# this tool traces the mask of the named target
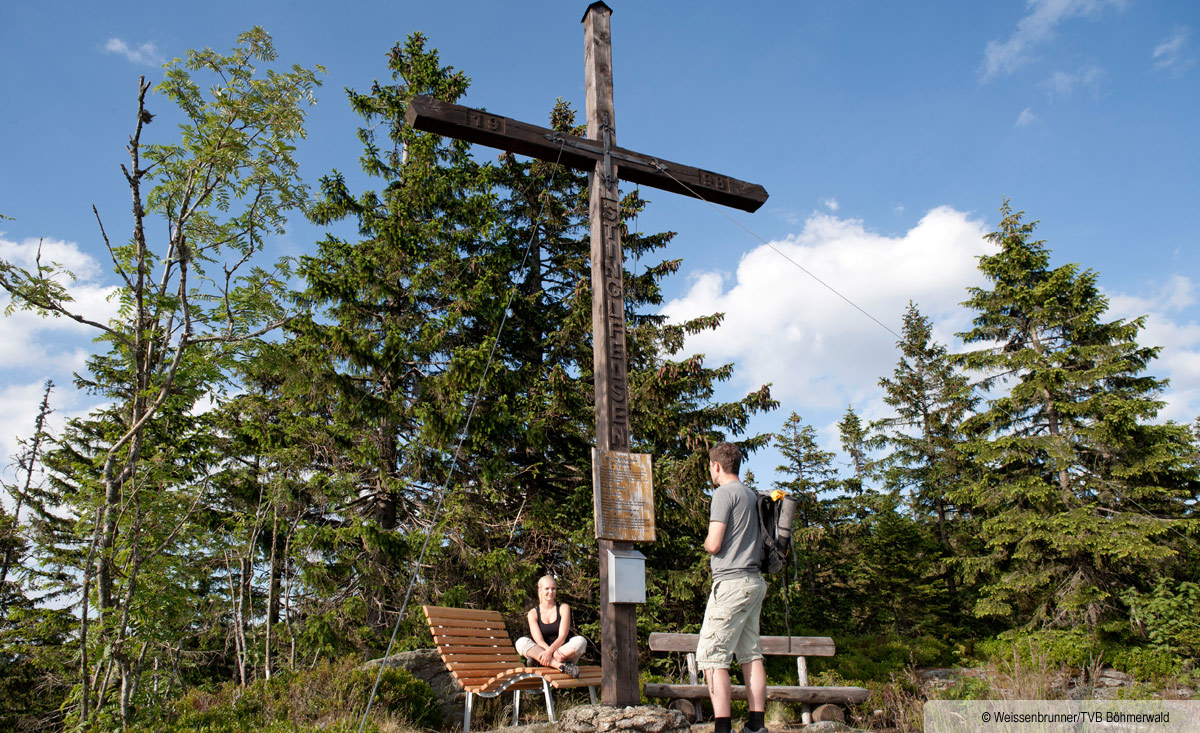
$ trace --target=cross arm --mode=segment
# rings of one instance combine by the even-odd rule
[[[422,96],[415,96],[409,101],[405,120],[414,128],[549,161],[558,161],[573,168],[589,170],[605,158],[604,144],[600,141],[558,132],[483,111]],[[751,212],[756,211],[766,201],[768,194],[762,186],[693,167],[656,158],[615,146],[609,151],[621,179],[713,202]]]

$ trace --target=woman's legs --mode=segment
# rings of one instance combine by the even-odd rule
[[[581,657],[586,648],[586,640],[579,635],[570,639],[551,655],[547,666],[553,667],[574,677],[578,676],[578,667],[573,661]],[[538,659],[544,657],[547,650],[536,644],[530,637],[520,637],[515,644],[518,653],[539,665],[543,663]]]
[[[546,649],[538,644],[528,637],[520,637],[514,645],[518,653],[536,666],[550,666],[560,670],[562,661],[557,658],[557,653],[551,656],[549,665],[544,665],[541,659],[545,657],[546,653]]]
[[[558,649],[553,654],[555,661],[564,662],[574,662],[581,658],[586,649],[587,640],[581,636],[576,636],[571,638]]]

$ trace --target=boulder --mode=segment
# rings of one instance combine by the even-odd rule
[[[448,726],[462,721],[465,704],[465,692],[457,680],[452,677],[435,649],[425,649],[400,653],[366,662],[364,666],[400,667],[408,670],[413,676],[430,684],[438,700],[443,719]]]
[[[959,674],[956,670],[948,668],[926,668],[915,671],[920,682],[932,688],[941,690],[950,687],[957,681]]]
[[[691,729],[684,715],[679,710],[670,710],[654,705],[619,707],[599,705],[583,705],[570,709],[558,717],[558,730],[567,733],[598,733],[624,731],[652,733],[690,733]]]
[[[1129,685],[1133,684],[1133,677],[1127,674],[1111,668],[1103,668],[1095,681],[1097,687],[1117,687]]]

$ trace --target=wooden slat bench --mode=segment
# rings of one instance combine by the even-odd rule
[[[761,643],[764,656],[793,656],[797,657],[798,686],[767,685],[767,699],[802,703],[802,723],[811,723],[811,704],[851,704],[865,701],[869,692],[864,688],[850,687],[808,686],[807,656],[833,656],[835,652],[834,641],[828,637],[789,637],[781,636],[762,636]],[[695,656],[699,634],[651,633],[648,643],[652,651],[686,653],[690,684],[648,683],[644,685],[644,694],[649,698],[694,700],[709,699],[707,685],[700,683]],[[731,698],[741,700],[748,699],[745,685],[733,685]]]
[[[596,698],[596,687],[601,684],[601,667],[580,665],[577,679],[550,667],[527,667],[510,640],[501,615],[496,611],[424,606],[424,611],[438,652],[450,673],[462,686],[466,693],[463,733],[469,733],[474,697],[492,698],[506,691],[513,691],[514,726],[519,720],[521,691],[540,689],[544,693],[548,718],[556,723],[551,690],[587,687],[594,705]]]

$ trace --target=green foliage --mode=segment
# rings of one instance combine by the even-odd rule
[[[129,238],[114,244],[102,227],[117,283],[118,316],[103,324],[77,314],[65,285],[73,276],[57,265],[39,260],[31,271],[0,261],[0,284],[12,294],[11,306],[74,319],[95,329],[101,350],[90,358],[76,385],[104,399],[105,406],[71,423],[45,458],[55,496],[42,503],[56,505],[65,521],[40,538],[35,559],[56,573],[40,590],[80,603],[77,647],[82,657],[70,712],[82,725],[116,719],[127,725],[137,704],[157,699],[161,682],[174,685],[194,657],[183,654],[213,632],[212,621],[227,611],[240,620],[232,639],[242,678],[248,659],[245,626],[251,602],[245,579],[254,572],[244,553],[228,552],[246,542],[244,527],[212,521],[205,502],[210,474],[220,462],[212,415],[197,414],[196,405],[221,399],[245,342],[269,331],[287,317],[289,261],[264,267],[257,261],[268,235],[281,232],[288,213],[304,208],[307,192],[299,178],[293,147],[304,135],[305,108],[314,102],[317,72],[297,67],[281,72],[261,67],[277,58],[269,34],[258,27],[240,35],[233,51],[225,56],[207,49],[167,64],[166,79],[157,86],[163,117],[180,119],[177,141],[152,143],[142,139],[156,115],[147,108],[148,81],[139,80],[135,126],[126,148],[130,161],[122,168],[133,203]]]
[[[445,65],[421,34],[413,34],[389,56],[390,81],[349,97],[363,120],[363,170],[380,182],[380,190],[354,193],[336,171],[325,177],[311,215],[320,224],[353,221],[358,239],[324,238],[314,256],[301,259],[305,301],[325,312],[292,325],[292,374],[282,389],[327,416],[322,443],[332,448],[320,468],[355,511],[338,513],[313,531],[324,562],[305,569],[305,581],[329,594],[350,586],[367,601],[365,625],[385,634],[392,620],[375,615],[378,609],[399,607],[413,556],[430,532],[429,549],[414,603],[464,604],[501,610],[518,634],[538,575],[556,573],[562,600],[574,603],[576,625],[591,636],[598,617],[590,468],[593,425],[590,271],[586,175],[549,162],[502,156],[496,164],[479,163],[466,143],[414,130],[403,121],[407,102],[416,93],[454,102],[467,90],[467,76]],[[665,261],[625,273],[628,369],[634,450],[656,456],[656,513],[661,539],[647,550],[649,568],[663,570],[648,587],[647,624],[698,617],[707,563],[698,540],[706,527],[703,443],[743,429],[750,415],[774,405],[765,387],[732,404],[713,402],[714,384],[730,377],[732,366],[708,367],[700,357],[677,358],[687,334],[717,327],[716,316],[673,325],[653,311],[662,301],[660,281],[678,269],[678,261]],[[629,231],[623,231],[623,249],[630,258],[649,258],[673,236]],[[573,109],[559,100],[549,114],[554,130],[579,133]],[[621,198],[621,218],[631,222],[648,203],[634,191]],[[441,487],[449,487],[436,526],[426,526]],[[422,629],[405,626],[413,635],[400,644],[428,642]],[[368,639],[343,635],[340,642],[359,647]],[[751,436],[744,447],[762,446],[765,436]]]
[[[62,715],[60,709],[68,697],[72,663],[69,634],[74,620],[67,611],[39,608],[25,600],[8,606],[6,613],[0,617],[0,701],[0,730],[36,730],[43,726],[51,726],[61,721]]]
[[[989,683],[986,679],[976,677],[962,676],[948,687],[937,694],[937,699],[952,700],[987,700],[994,699],[994,694]]]
[[[880,433],[878,440],[892,450],[880,462],[886,487],[895,494],[907,493],[914,519],[936,539],[937,551],[926,572],[940,574],[946,593],[938,610],[943,616],[958,604],[959,584],[951,565],[956,557],[973,550],[975,527],[969,512],[952,500],[951,493],[962,486],[973,472],[963,452],[963,424],[979,400],[966,377],[957,369],[946,347],[932,340],[933,323],[911,303],[904,316],[903,338],[897,345],[902,354],[892,376],[878,381],[885,391],[884,400],[895,412],[895,416],[879,420],[871,427]]]
[[[1123,595],[1123,600],[1129,605],[1131,620],[1137,629],[1145,634],[1155,648],[1194,658],[1200,657],[1200,584],[1188,581],[1176,581],[1170,578],[1161,578],[1150,592],[1144,593],[1131,589]]]
[[[826,596],[840,584],[840,568],[846,559],[838,553],[841,538],[834,534],[843,523],[841,501],[826,496],[839,488],[833,461],[835,454],[819,447],[815,428],[803,422],[798,414],[791,413],[775,437],[774,444],[787,462],[775,468],[785,479],[774,482],[773,486],[792,495],[798,502],[794,521],[792,559],[781,575],[779,585],[788,596],[800,626],[826,627],[837,611],[830,598],[819,595],[818,588]],[[777,605],[770,594],[764,605],[765,615],[778,617]],[[778,628],[778,622],[766,628]]]
[[[1137,647],[1118,648],[1106,657],[1113,668],[1131,674],[1138,682],[1148,682],[1175,678],[1184,670],[1184,660],[1177,656],[1156,648]]]
[[[865,636],[834,637],[838,653],[832,657],[809,658],[810,673],[832,673],[842,680],[885,682],[908,667],[939,666],[949,664],[952,660],[952,649],[946,640],[930,636],[914,637],[902,637],[894,635],[863,635]]]
[[[323,730],[356,727],[364,711],[378,672],[376,667],[363,667],[354,659],[346,658],[335,662],[320,662],[310,670],[282,674],[244,686],[227,682],[212,690],[193,688],[152,715],[145,716],[133,730],[207,730],[222,731],[261,730]],[[404,669],[385,668],[372,704],[371,721],[398,719],[416,728],[437,730],[443,722],[437,699],[429,685]]]
[[[992,663],[1010,663],[1017,659],[1024,667],[1047,665],[1054,667],[1063,665],[1080,669],[1103,655],[1103,644],[1095,635],[1084,628],[1066,629],[1048,629],[1033,631],[1010,630],[990,639],[978,642],[975,647],[976,654]]]
[[[1185,518],[1198,489],[1197,466],[1188,447],[1192,439],[1184,425],[1154,423],[1163,382],[1143,373],[1159,350],[1136,342],[1145,319],[1104,321],[1108,305],[1095,273],[1070,264],[1051,269],[1049,249],[1032,237],[1035,226],[1004,202],[1000,227],[987,237],[999,250],[980,258],[980,268],[991,287],[973,287],[965,304],[976,312],[972,328],[959,336],[980,348],[963,356],[965,366],[981,374],[985,390],[1009,383],[963,426],[971,440],[965,449],[973,464],[970,481],[950,492],[951,499],[975,512],[984,546],[954,560],[964,577],[984,584],[973,613],[1016,625],[1068,627],[1083,624],[1095,628],[1119,612],[1118,593],[1170,569],[1178,561],[1177,538],[1171,534],[1171,522]]]
[[[854,631],[887,629],[896,636],[915,636],[943,630],[948,591],[943,581],[940,548],[928,527],[902,511],[891,495],[878,497],[873,503],[875,509],[856,526],[852,541],[842,551],[851,555],[845,578],[853,588],[855,604]]]

